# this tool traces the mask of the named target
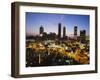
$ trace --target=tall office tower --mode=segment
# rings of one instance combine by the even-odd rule
[[[41,25],[40,30],[40,34],[43,34],[44,30],[44,29]]]
[[[61,23],[59,23],[58,26],[58,37],[60,40],[61,36]]]
[[[80,30],[80,36],[83,36],[81,37],[86,36],[86,30]]]
[[[86,30],[80,30],[80,40],[83,44],[86,40]]]
[[[77,36],[77,26],[74,26],[74,36]]]
[[[66,27],[64,25],[63,30],[63,37],[67,36],[66,35]]]

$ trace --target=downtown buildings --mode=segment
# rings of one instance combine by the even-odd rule
[[[64,26],[62,28],[62,24],[60,23],[58,23],[58,27],[57,29],[58,33],[54,32],[49,32],[51,33],[45,32],[45,29],[42,25],[39,29],[39,35],[33,37],[31,41],[27,39],[29,41],[26,41],[26,67],[44,66],[48,66],[63,65],[72,65],[85,64],[89,64],[89,55],[88,57],[89,51],[89,43],[86,43],[86,30],[80,30],[80,35],[78,35],[78,27],[76,26],[74,26],[73,31],[73,37],[68,36],[66,30],[67,32],[66,28],[68,27]]]
[[[86,29],[85,31],[84,29],[79,31],[78,28],[78,26],[74,26],[73,29],[73,34],[71,34],[71,36],[67,34],[68,29],[67,31],[66,29],[67,27],[66,26],[62,26],[62,24],[60,23],[58,23],[58,33],[52,32],[49,33],[45,32],[45,30],[43,26],[42,25],[39,29],[39,35],[41,35],[41,37],[45,38],[43,39],[56,40],[54,39],[63,40],[68,40],[73,39],[74,40],[78,40],[83,43],[86,41],[86,37],[87,37],[86,33]]]

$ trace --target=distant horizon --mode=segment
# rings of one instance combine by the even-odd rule
[[[62,31],[64,26],[66,27],[66,36],[69,36],[74,34],[74,26],[78,26],[77,27],[78,32],[77,33],[79,37],[80,31],[81,30],[86,30],[86,36],[89,36],[89,28],[90,16],[88,15],[84,15],[68,14],[58,14],[44,13],[40,13],[26,12],[26,36],[32,36],[30,35],[36,36],[34,35],[39,35],[39,29],[41,26],[41,24],[44,28],[44,33],[45,31],[48,35],[51,31],[52,33],[56,33],[57,36],[58,34],[58,24],[61,23],[61,27],[62,27],[61,31],[64,32]],[[61,34],[62,36],[62,33]]]

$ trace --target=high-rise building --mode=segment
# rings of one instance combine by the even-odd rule
[[[40,34],[43,34],[44,30],[44,29],[41,25],[40,30]]]
[[[86,41],[86,30],[80,30],[80,41],[83,43],[87,42]]]
[[[74,26],[74,36],[77,36],[77,26]]]
[[[80,36],[82,37],[86,36],[86,30],[80,30]]]
[[[66,35],[66,27],[64,25],[63,30],[63,37],[67,36]]]
[[[61,23],[59,23],[58,26],[58,37],[60,40],[61,36]]]

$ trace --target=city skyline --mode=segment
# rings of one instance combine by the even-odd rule
[[[44,13],[38,13],[26,12],[26,35],[38,35],[39,33],[39,29],[41,26],[41,24],[44,28],[44,32],[50,33],[51,32],[56,32],[54,33],[58,34],[58,24],[61,23],[61,27],[64,28],[62,27],[66,27],[66,35],[69,35],[74,34],[74,26],[77,26],[78,28],[78,35],[80,34],[80,30],[86,30],[87,34],[86,32],[86,35],[89,35],[89,15],[82,15],[68,14],[58,14]],[[63,33],[60,34],[63,35]]]

